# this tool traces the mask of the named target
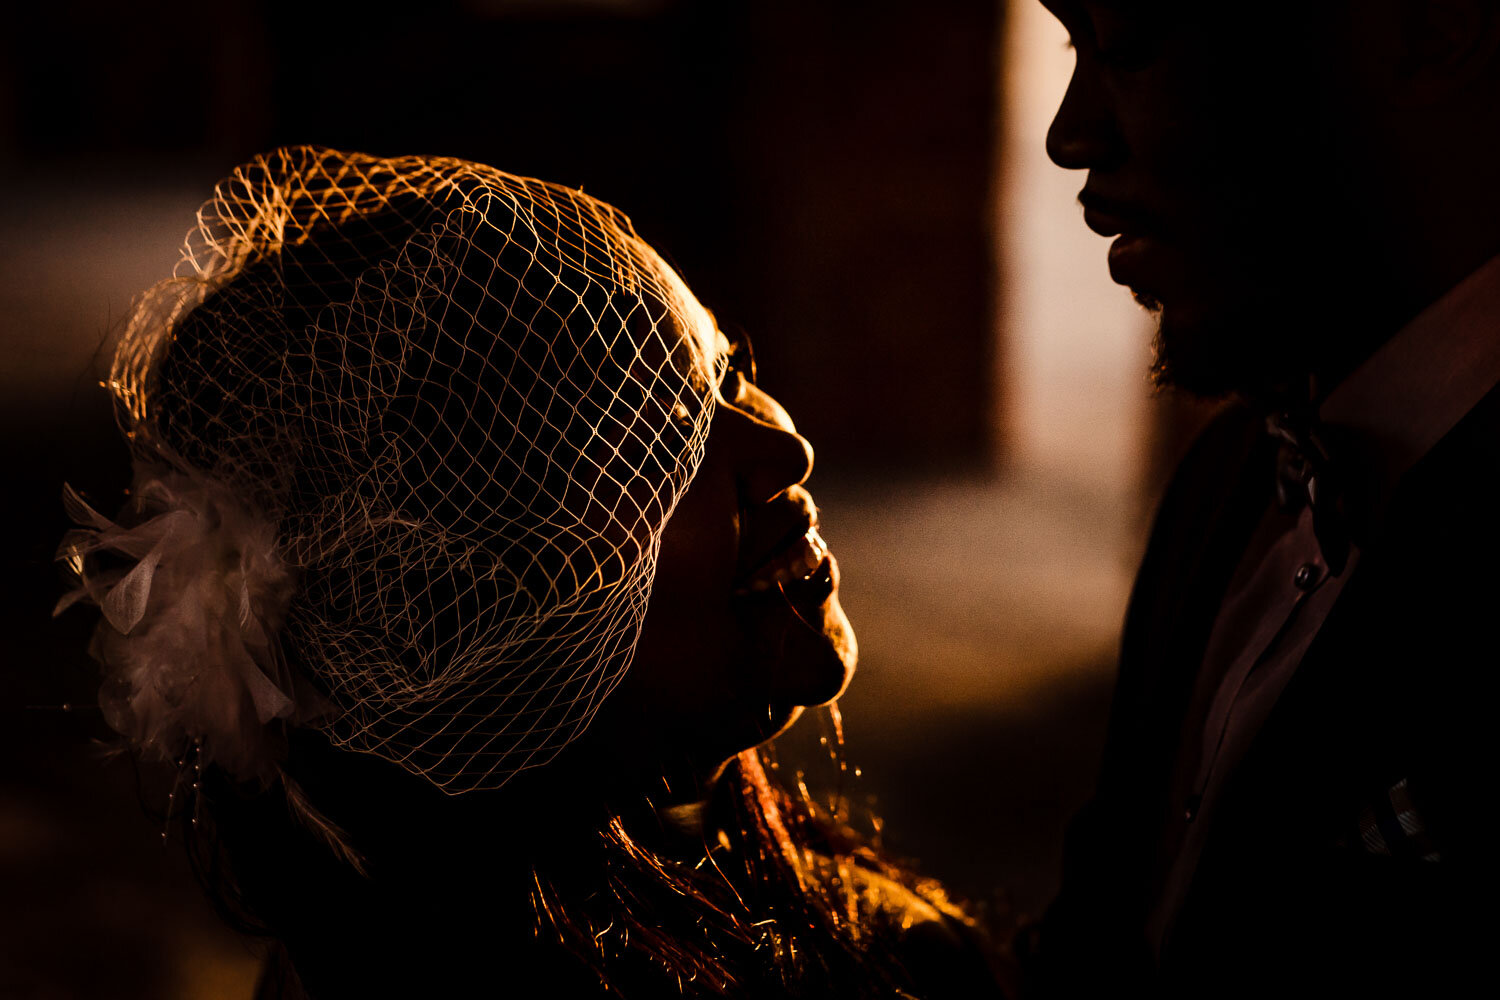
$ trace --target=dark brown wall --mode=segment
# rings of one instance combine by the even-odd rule
[[[783,395],[825,456],[838,467],[981,465],[988,457],[994,369],[990,307],[991,266],[985,212],[992,171],[991,129],[995,86],[996,4],[934,4],[914,18],[910,5],[864,4],[856,17],[840,17],[828,4],[758,3],[747,27],[744,85],[753,94],[739,151],[752,182],[740,195],[737,234],[747,258],[743,273],[757,275],[764,287],[737,290],[742,321],[764,347],[767,386]]]
[[[994,366],[989,301],[991,273],[986,206],[991,177],[997,4],[719,0],[713,3],[638,3],[636,16],[580,15],[588,6],[445,0],[405,6],[234,0],[206,5],[171,0],[143,7],[78,0],[27,8],[8,41],[12,134],[0,146],[17,166],[62,162],[84,182],[112,172],[112,157],[190,158],[227,167],[263,147],[284,142],[312,142],[380,153],[443,152],[582,187],[626,209],[724,323],[744,328],[759,348],[766,386],[783,397],[832,469],[984,463],[988,459]]]
[[[819,450],[819,477],[982,465],[988,457],[992,358],[986,201],[990,179],[996,4],[797,2],[790,0],[640,0],[632,17],[576,13],[585,6],[474,0],[393,5],[292,0],[130,3],[57,0],[8,11],[0,39],[0,284],[0,337],[30,353],[0,365],[0,466],[9,472],[0,507],[13,532],[0,565],[0,631],[8,637],[0,684],[0,798],[10,804],[0,842],[20,903],[0,921],[0,993],[29,993],[30,974],[70,995],[164,995],[184,948],[240,948],[221,934],[184,875],[179,852],[140,847],[143,822],[126,763],[102,768],[87,741],[110,736],[92,705],[96,670],[84,653],[90,615],[47,616],[61,589],[51,557],[65,528],[59,496],[66,479],[112,508],[126,477],[122,451],[82,356],[125,305],[114,301],[81,328],[71,267],[151,270],[110,250],[116,236],[94,221],[102,205],[146,224],[161,193],[208,192],[213,179],[254,152],[279,143],[312,142],[379,153],[442,152],[582,187],[623,207],[722,321],[753,336],[766,386],[782,398]],[[84,346],[47,357],[55,337]],[[76,963],[80,938],[99,963]],[[55,294],[25,275],[52,274]],[[86,266],[69,255],[92,240]]]

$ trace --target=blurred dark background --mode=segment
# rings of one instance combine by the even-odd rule
[[[1103,245],[1084,234],[1070,200],[1080,182],[1044,164],[1040,137],[1069,65],[1060,34],[1033,3],[600,0],[445,0],[404,6],[250,0],[133,4],[67,0],[12,8],[0,44],[0,455],[7,540],[0,584],[5,643],[0,689],[0,996],[245,997],[258,965],[256,948],[221,929],[196,892],[175,844],[164,848],[128,762],[106,756],[87,654],[88,613],[47,616],[62,587],[51,556],[65,526],[58,495],[67,480],[111,510],[128,474],[98,382],[103,345],[135,293],[169,274],[195,208],[231,166],[273,145],[308,142],[381,154],[448,154],[579,187],[624,209],[723,323],[750,334],[765,386],[786,405],[819,452],[813,487],[846,570],[845,602],[863,641],[862,671],[843,703],[851,762],[863,771],[856,793],[883,815],[888,846],[975,900],[1035,913],[1055,884],[1061,826],[1084,797],[1097,759],[1118,621],[1152,495],[1193,416],[1146,397],[1143,322],[1103,276]],[[816,731],[809,725],[783,752],[817,772]]]
[[[705,304],[753,334],[766,359],[767,380],[839,459],[974,463],[987,449],[989,373],[987,234],[981,212],[989,187],[995,5],[952,3],[938,16],[914,17],[911,4],[670,3],[665,0],[446,0],[385,10],[365,3],[233,2],[210,5],[168,0],[148,6],[73,2],[30,5],[10,31],[8,140],[11,161],[90,185],[141,181],[125,163],[164,181],[196,181],[203,192],[228,167],[269,146],[306,142],[383,154],[439,152],[578,187],[626,209],[648,241],[664,249]],[[936,408],[918,425],[899,407],[851,409],[833,404],[802,371],[840,379],[857,369],[870,399],[963,397],[969,404]],[[943,349],[915,368],[906,362],[915,328],[941,339]]]

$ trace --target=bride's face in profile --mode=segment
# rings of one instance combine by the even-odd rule
[[[856,662],[856,640],[838,600],[839,568],[818,534],[817,508],[803,484],[812,470],[812,450],[784,408],[753,383],[748,372],[731,367],[720,386],[702,464],[665,528],[644,627],[631,667],[602,710],[622,751],[679,756],[709,768],[787,728],[804,708],[837,699],[850,679]]]

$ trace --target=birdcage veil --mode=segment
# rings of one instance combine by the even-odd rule
[[[205,480],[219,490],[199,525],[236,524],[236,512],[273,527],[275,556],[290,585],[279,605],[242,587],[237,615],[275,619],[275,653],[288,667],[264,670],[283,692],[305,679],[317,692],[316,720],[338,744],[391,759],[450,792],[496,787],[520,769],[544,763],[580,734],[630,664],[649,596],[663,528],[701,461],[722,357],[712,318],[621,213],[583,193],[455,159],[369,156],[302,146],[274,151],[235,170],[201,209],[176,277],[146,295],[120,340],[109,382],[137,470],[142,524],[174,496]],[[150,697],[138,668],[115,699]],[[159,738],[202,739],[190,718]],[[136,635],[106,622],[117,641]],[[178,669],[177,688],[197,682]]]

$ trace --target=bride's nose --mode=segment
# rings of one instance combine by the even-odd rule
[[[743,500],[750,503],[766,502],[791,487],[803,483],[810,475],[813,465],[813,450],[809,441],[797,433],[787,413],[768,396],[752,389],[756,397],[731,405],[721,405],[715,414],[711,437],[719,437],[718,444],[727,447],[743,492]]]

